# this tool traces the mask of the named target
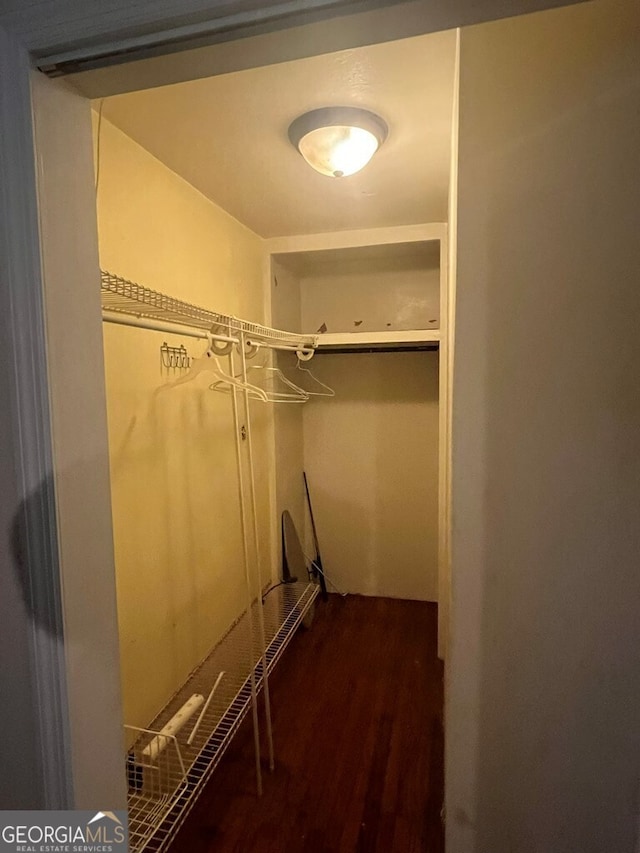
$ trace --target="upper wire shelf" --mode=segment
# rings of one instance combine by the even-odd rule
[[[104,311],[182,325],[208,332],[222,331],[226,334],[243,333],[261,341],[275,341],[296,347],[316,347],[317,337],[313,335],[302,335],[276,329],[240,319],[230,315],[221,314],[166,295],[106,271],[101,271],[101,293],[102,307]]]

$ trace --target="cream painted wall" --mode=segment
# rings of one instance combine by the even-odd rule
[[[447,679],[447,850],[451,853],[634,853],[639,849],[640,687],[640,524],[640,333],[640,240],[640,7],[635,0],[603,0],[463,31],[461,49],[457,304],[454,414],[452,627]]]
[[[167,381],[160,368],[160,344],[185,344],[190,354],[197,357],[205,348],[204,342],[105,324],[104,333],[114,532],[125,723],[146,725],[184,678],[246,606],[239,519],[235,450],[230,397],[209,391],[206,377],[174,389],[163,388]],[[226,214],[109,123],[102,120],[99,150],[98,216],[101,266],[147,286],[210,308],[264,322],[263,243],[257,236]],[[259,521],[264,550],[262,583],[270,579],[271,529],[270,493],[273,459],[273,428],[271,407],[256,405],[253,426],[257,476]]]
[[[427,269],[414,265],[385,264],[378,261],[378,268],[361,270],[362,265],[336,273],[306,275],[301,281],[303,331],[315,333],[323,324],[328,332],[351,332],[384,331],[439,328],[440,310],[439,306],[440,292],[439,270],[437,266]]]
[[[304,416],[305,467],[308,473],[324,568],[341,592],[437,601],[438,575],[438,354],[433,352],[322,354],[314,359],[313,374],[336,390],[336,398],[313,400],[305,405]]]

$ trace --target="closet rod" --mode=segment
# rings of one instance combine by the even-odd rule
[[[264,347],[270,349],[297,352],[310,357],[314,354],[315,349],[309,346],[299,345],[293,345],[274,343],[270,341],[258,341],[250,339],[246,340],[247,345],[252,348],[257,348]]]
[[[215,334],[196,328],[169,321],[153,320],[143,317],[125,314],[113,311],[103,310],[102,315],[103,321],[133,327],[202,339],[209,339],[226,342],[239,343],[239,339],[235,337]]]

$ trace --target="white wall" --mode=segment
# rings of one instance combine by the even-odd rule
[[[640,751],[640,570],[640,392],[639,193],[640,153],[640,8],[636,2],[604,1],[464,30],[461,57],[458,276],[454,418],[453,517],[453,605],[447,705],[447,848],[450,853],[600,853],[637,851]]]
[[[331,269],[324,271],[321,266],[317,272],[303,276],[301,280],[302,306],[302,327],[305,332],[315,333],[324,325],[326,332],[357,332],[423,329],[438,329],[440,325],[439,284],[439,266],[436,252],[433,266],[427,269],[419,262],[385,262],[375,258],[369,265],[357,259],[353,264],[342,264],[340,270]]]
[[[323,564],[328,575],[342,592],[437,601],[438,489],[438,354],[431,352],[317,355],[312,366],[314,375],[336,390],[336,398],[312,400],[305,405],[304,418],[305,467],[308,474]]]

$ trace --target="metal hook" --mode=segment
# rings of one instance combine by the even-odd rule
[[[182,343],[179,347],[170,346],[164,341],[160,348],[161,367],[173,373],[188,369],[191,363],[191,359],[186,348]]]

